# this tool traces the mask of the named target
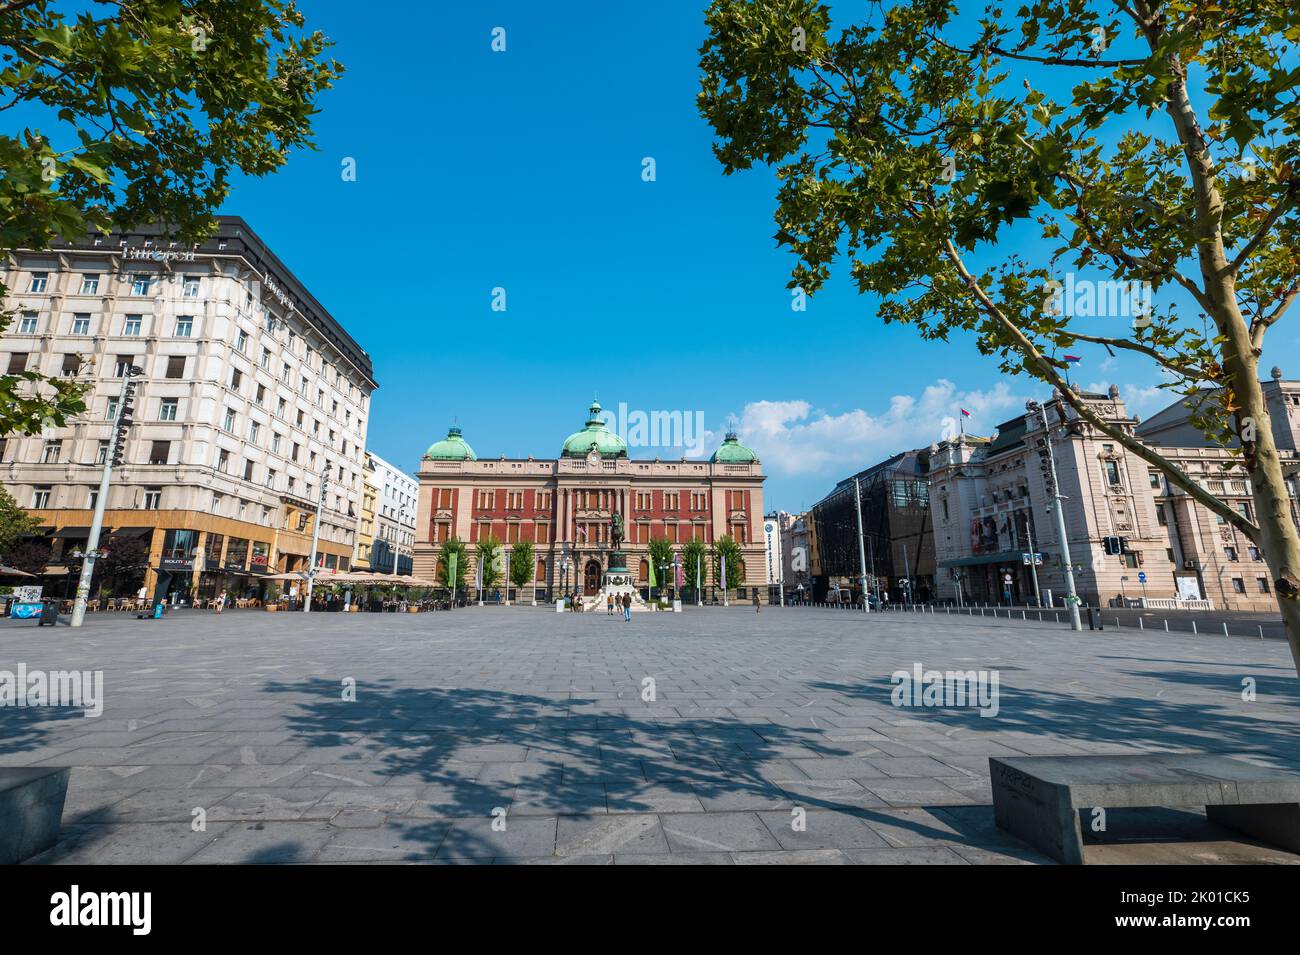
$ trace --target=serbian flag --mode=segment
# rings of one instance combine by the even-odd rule
[[[963,417],[971,417],[971,412],[961,407],[960,412]]]
[[[1082,360],[1080,356],[1068,355],[1064,355],[1063,357],[1066,362],[1072,364],[1078,363]]]

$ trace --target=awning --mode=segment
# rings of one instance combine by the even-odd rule
[[[111,536],[128,537],[141,537],[152,533],[154,527],[144,527],[129,526],[114,528]]]
[[[0,576],[9,576],[30,578],[34,578],[36,575],[11,567],[4,565],[0,565]]]
[[[66,526],[59,528],[48,536],[52,539],[71,539],[88,538],[90,530],[89,526]]]
[[[1023,563],[1023,551],[1008,551],[994,554],[980,555],[955,559],[939,561],[938,567],[953,567],[972,566],[992,564],[1014,564],[1019,565]]]

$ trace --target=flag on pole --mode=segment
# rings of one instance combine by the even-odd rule
[[[653,557],[647,561],[648,565],[648,587],[653,588],[658,587]]]
[[[1070,355],[1064,355],[1063,357],[1066,362],[1072,364],[1081,362],[1082,358],[1080,356]]]
[[[971,417],[971,412],[961,407],[960,412],[963,417]]]
[[[724,554],[719,556],[720,567],[721,588],[725,594],[727,590],[727,579],[726,556]]]

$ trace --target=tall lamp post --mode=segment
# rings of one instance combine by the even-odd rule
[[[321,519],[323,512],[326,495],[329,483],[329,466],[327,463],[322,473],[315,517],[313,523],[313,531],[305,598],[303,611],[308,614],[311,610],[314,585],[314,580],[317,573],[317,559]]]
[[[1067,591],[1066,600],[1070,614],[1072,630],[1078,631],[1082,630],[1072,565],[1067,536],[1062,502],[1064,499],[1060,492],[1045,405],[1031,400],[1026,403],[1026,410],[1032,414],[1037,412],[1040,417],[1044,432],[1042,451],[1046,459],[1047,474],[1050,480],[1052,497]]]
[[[143,374],[143,369],[132,364],[126,371],[118,400],[114,434],[107,449],[83,563],[81,569],[70,626],[78,628],[83,625],[96,559],[102,555],[98,548],[113,467],[121,463],[126,435],[133,421],[133,407],[130,403],[134,396],[135,378]]]
[[[407,512],[405,507],[399,507],[397,525],[394,532],[394,543],[393,572],[394,576],[399,576],[400,540],[404,518]]]

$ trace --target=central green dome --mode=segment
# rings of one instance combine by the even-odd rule
[[[598,401],[593,400],[585,427],[569,436],[564,443],[560,457],[585,457],[594,445],[602,457],[627,457],[627,446],[623,439],[609,429],[600,415],[601,407]]]
[[[478,459],[473,450],[463,438],[460,427],[452,426],[449,430],[446,438],[433,444],[424,455],[424,459],[454,461],[473,461]]]
[[[757,455],[750,449],[739,443],[737,432],[731,431],[726,434],[724,442],[712,456],[712,461],[726,463],[747,463],[757,461]]]

